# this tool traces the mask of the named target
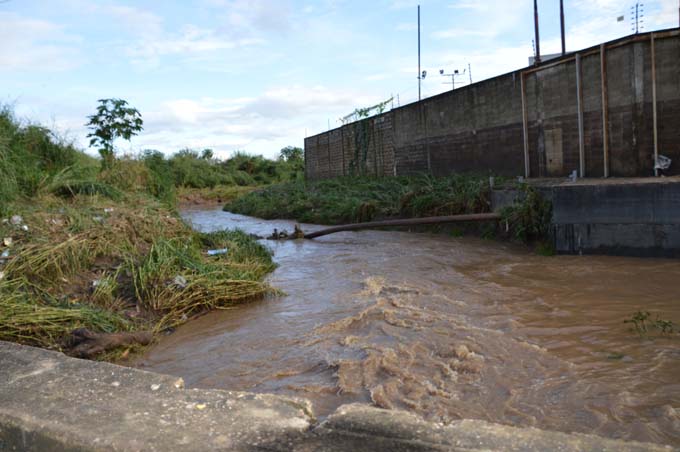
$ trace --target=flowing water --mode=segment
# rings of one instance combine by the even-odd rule
[[[189,387],[217,388],[286,394],[310,399],[318,416],[326,415],[343,403],[360,402],[412,411],[428,419],[445,422],[463,418],[473,418],[508,424],[680,445],[680,334],[638,336],[623,321],[642,309],[680,323],[680,261],[667,260],[582,256],[541,257],[515,246],[476,238],[389,231],[365,231],[334,234],[314,240],[267,242],[280,266],[268,281],[288,294],[206,315],[165,336],[138,364],[142,368],[183,377]],[[214,210],[185,212],[185,216],[201,231],[236,227],[261,235],[269,235],[274,228],[293,230],[290,222],[260,220]]]

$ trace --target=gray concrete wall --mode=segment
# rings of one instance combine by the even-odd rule
[[[603,254],[648,257],[680,257],[680,176],[663,178],[591,180],[585,179],[574,183],[563,181],[548,183],[544,181],[534,182],[534,186],[544,198],[552,203],[552,239],[556,252],[567,254]],[[521,200],[523,192],[513,189],[493,190],[491,198],[493,210],[497,212]]]
[[[425,172],[440,175],[462,172],[490,173],[509,176],[524,175],[524,136],[521,87],[521,78],[525,77],[530,177],[562,177],[579,168],[579,138],[575,55],[570,54],[556,62],[551,61],[537,67],[530,67],[452,91],[305,139],[306,173],[309,180],[354,174],[386,176]],[[610,170],[610,176],[649,176],[653,175],[652,60],[650,33],[632,36],[607,43],[605,52]],[[680,38],[678,29],[655,33],[655,55],[659,153],[670,157],[674,162],[668,174],[680,174],[680,90]],[[584,162],[587,178],[604,176],[603,112],[600,46],[580,51],[584,128]]]
[[[566,452],[587,451],[671,451],[670,447],[638,442],[626,442],[581,434],[568,434],[528,428],[517,428],[475,420],[463,420],[449,424],[429,423],[407,412],[382,410],[366,405],[344,405],[321,423],[314,416],[308,401],[279,396],[215,390],[186,389],[178,378],[103,363],[70,358],[58,353],[0,341],[0,451],[301,451],[488,451],[536,451],[557,450]]]
[[[552,187],[551,192],[553,208],[553,232],[555,247],[558,252],[576,254],[610,254],[635,256],[680,257],[680,182],[675,179],[668,181],[595,185],[591,184],[573,185],[562,184]]]

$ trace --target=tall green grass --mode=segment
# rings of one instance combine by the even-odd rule
[[[383,178],[361,177],[346,177],[306,183],[299,181],[274,185],[252,192],[225,205],[225,210],[267,219],[287,218],[309,223],[330,224],[371,221],[377,219],[405,217],[403,218],[486,212],[490,210],[488,177],[461,175],[438,178],[425,175]]]

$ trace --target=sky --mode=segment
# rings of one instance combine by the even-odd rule
[[[119,152],[134,153],[153,148],[169,155],[183,148],[212,149],[217,157],[227,158],[237,150],[272,158],[286,145],[303,147],[304,138],[341,125],[340,119],[356,110],[393,98],[394,107],[418,100],[417,5],[421,4],[421,29],[422,69],[428,72],[422,83],[422,96],[428,97],[451,89],[451,77],[440,76],[439,71],[467,71],[456,78],[456,87],[499,75],[526,66],[533,51],[533,2],[529,0],[195,0],[191,1],[117,0],[0,0],[0,104],[12,105],[17,117],[56,129],[59,135],[86,150],[88,144],[86,123],[101,98],[123,98],[142,113],[145,130],[128,142],[116,142]],[[630,9],[635,2],[623,0],[565,0],[567,51],[576,50],[631,34]],[[539,0],[541,54],[560,52],[559,0]],[[678,26],[679,0],[645,0],[643,32]]]

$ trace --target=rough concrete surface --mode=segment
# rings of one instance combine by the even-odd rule
[[[171,451],[234,450],[318,451],[418,451],[441,450],[466,451],[496,450],[507,451],[659,451],[672,449],[656,445],[612,440],[590,435],[549,432],[531,428],[517,428],[473,420],[465,420],[446,425],[431,423],[405,412],[384,410],[357,404],[342,406],[326,420],[317,425],[307,401],[279,396],[215,390],[184,389],[182,379],[104,363],[74,359],[59,353],[0,341],[0,451]]]

